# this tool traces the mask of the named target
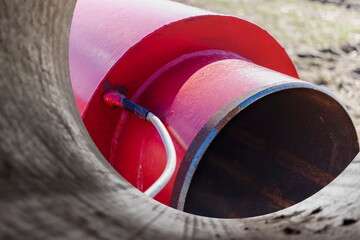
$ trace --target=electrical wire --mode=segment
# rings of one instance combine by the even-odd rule
[[[151,197],[155,197],[167,184],[170,180],[172,176],[174,173],[176,166],[176,153],[174,145],[168,132],[166,128],[163,124],[160,119],[150,112],[147,115],[146,119],[154,125],[158,132],[163,142],[166,151],[167,163],[165,168],[161,176],[157,179],[153,185],[148,188],[144,193],[149,196]]]
[[[110,91],[105,94],[103,98],[106,104],[112,107],[122,107],[126,110],[134,114],[142,119],[152,123],[157,130],[161,138],[166,151],[167,162],[164,170],[162,174],[144,193],[149,196],[153,198],[166,186],[172,177],[175,171],[176,165],[176,153],[174,145],[170,136],[166,128],[160,119],[153,114],[149,111],[140,106],[126,98],[124,95],[116,91]]]

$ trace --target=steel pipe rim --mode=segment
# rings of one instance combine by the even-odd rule
[[[170,206],[183,211],[189,187],[195,172],[204,154],[207,150],[212,142],[225,126],[231,120],[252,104],[265,97],[275,93],[288,90],[303,89],[314,90],[331,98],[338,104],[339,104],[344,112],[349,116],[347,109],[337,98],[337,97],[327,90],[312,84],[301,81],[290,81],[287,83],[280,83],[262,87],[239,97],[220,110],[208,122],[200,131],[197,135],[186,153],[179,170],[184,169],[185,175],[178,176],[171,199]],[[354,123],[350,117],[348,117],[350,121],[350,125],[355,129]]]

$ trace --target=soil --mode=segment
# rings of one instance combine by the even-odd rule
[[[334,4],[338,6],[349,8],[360,8],[360,4],[358,0],[309,0],[312,1],[320,2],[326,4]]]

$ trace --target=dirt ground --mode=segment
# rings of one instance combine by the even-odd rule
[[[332,92],[348,109],[360,136],[360,2],[356,0],[241,0],[178,0],[180,2],[218,12],[237,16],[255,23],[265,29],[282,44],[295,64],[301,79],[322,86]]]

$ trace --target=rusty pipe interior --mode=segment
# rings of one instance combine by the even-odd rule
[[[251,217],[270,213],[288,207],[301,201],[317,192],[331,182],[352,161],[359,149],[356,133],[352,122],[343,106],[325,93],[312,89],[298,88],[276,92],[256,101],[241,111],[227,123],[209,146],[202,158],[197,168],[190,184],[185,203],[184,211],[198,215],[221,218]]]

